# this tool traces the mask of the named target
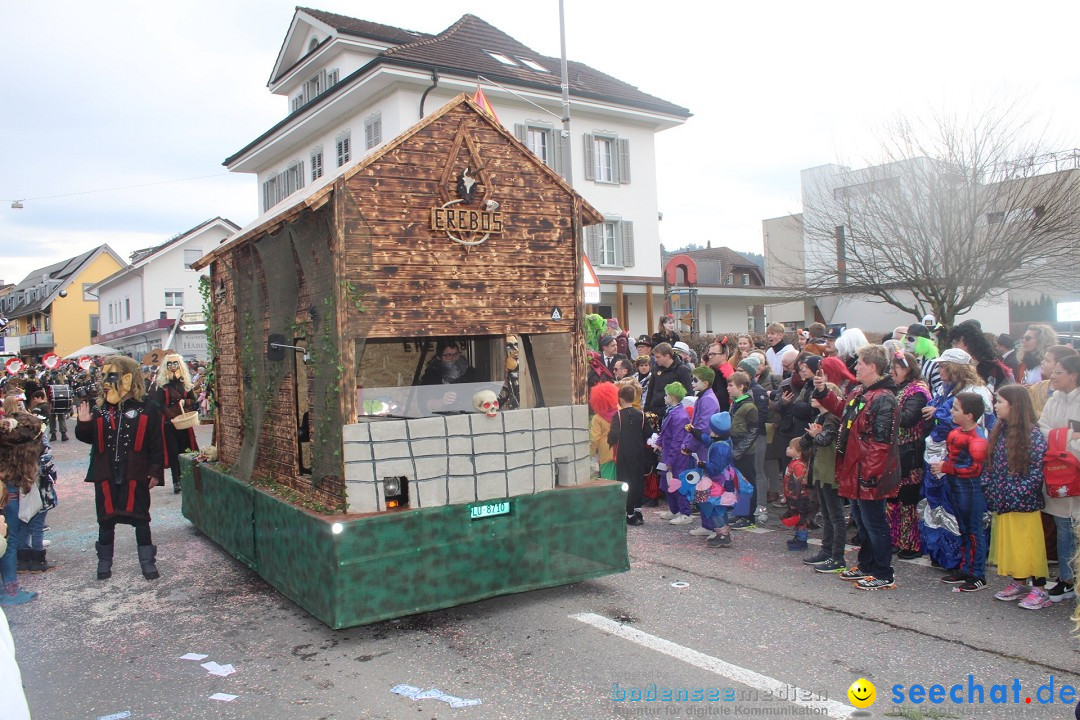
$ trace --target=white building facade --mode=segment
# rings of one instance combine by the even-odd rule
[[[294,202],[463,92],[473,95],[479,83],[504,127],[565,178],[563,148],[569,146],[573,187],[606,217],[603,224],[588,229],[584,244],[601,282],[601,305],[638,333],[647,331],[645,290],[656,287],[657,303],[663,303],[654,134],[687,121],[689,111],[579,63],[570,62],[571,132],[563,137],[559,59],[540,55],[479,18],[468,14],[439,34],[431,35],[298,7],[280,51],[267,87],[287,100],[289,116],[225,161],[228,170],[257,175],[259,213],[267,217],[288,197]]]
[[[217,216],[157,246],[133,253],[131,265],[98,283],[88,290],[97,295],[99,304],[100,330],[95,342],[113,347],[139,360],[150,351],[165,349],[171,337],[171,348],[187,359],[208,360],[199,281],[208,271],[195,271],[189,266],[239,229],[238,225]]]

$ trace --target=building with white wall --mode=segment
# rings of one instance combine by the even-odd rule
[[[467,15],[434,36],[306,8],[297,8],[267,83],[270,91],[287,99],[287,117],[224,161],[229,170],[257,175],[259,212],[268,217],[288,198],[293,202],[329,181],[330,177],[401,133],[457,95],[481,86],[503,126],[565,178],[568,174],[561,151],[569,146],[573,187],[605,216],[604,224],[588,228],[584,244],[601,282],[601,305],[635,331],[645,332],[656,318],[646,318],[647,294],[655,287],[662,297],[661,261],[654,138],[657,132],[682,124],[691,116],[688,110],[580,63],[569,62],[571,132],[562,136],[560,58],[541,55],[478,17]],[[514,179],[493,177],[491,182],[512,184]]]
[[[200,320],[203,308],[198,279],[209,272],[192,270],[191,264],[218,246],[223,240],[240,229],[228,219],[216,217],[170,239],[160,245],[132,253],[130,265],[94,285],[88,290],[98,296],[100,331],[95,340],[139,359],[152,350],[164,349],[172,334],[171,348],[187,358],[207,360],[205,325]]]

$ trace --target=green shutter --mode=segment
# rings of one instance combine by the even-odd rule
[[[622,267],[633,267],[635,263],[634,244],[634,230],[632,221],[622,221],[620,225],[622,252]]]
[[[595,159],[594,136],[591,134],[583,134],[584,148],[583,163],[584,161],[584,175],[586,180],[595,180]]]
[[[565,177],[563,153],[564,155],[565,142],[560,128],[553,128],[552,135],[553,140],[552,147],[554,153],[552,167],[559,175]]]
[[[600,225],[592,225],[586,227],[586,251],[589,259],[594,265],[599,264],[600,256],[600,246],[601,242]]]
[[[631,181],[631,175],[629,151],[629,140],[620,138],[618,141],[618,182],[621,184],[629,184]]]

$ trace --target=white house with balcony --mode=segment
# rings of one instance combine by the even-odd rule
[[[569,143],[574,188],[605,215],[605,223],[589,228],[585,246],[601,282],[603,308],[637,332],[650,331],[661,306],[663,290],[656,180],[654,134],[686,122],[691,112],[578,62],[569,62],[571,134],[562,136],[560,58],[542,55],[479,18],[468,14],[437,34],[407,30],[303,7],[296,9],[268,81],[270,91],[287,99],[287,116],[223,162],[229,170],[257,175],[259,213],[268,218],[287,198],[294,202],[458,95],[482,87],[501,123],[556,171],[566,177],[562,150]],[[651,307],[655,288],[657,307]]]
[[[215,217],[156,246],[133,252],[129,266],[111,275],[90,288],[98,297],[100,332],[94,342],[108,345],[139,360],[151,350],[167,348],[165,343],[187,359],[207,360],[207,351],[199,279],[209,272],[192,270],[191,265],[240,228],[228,219]]]

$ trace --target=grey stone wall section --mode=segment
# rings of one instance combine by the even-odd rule
[[[346,489],[350,512],[361,513],[385,510],[381,478],[403,474],[410,482],[410,507],[431,507],[545,492],[558,485],[576,485],[590,481],[592,463],[588,453],[588,409],[585,405],[507,411],[490,418],[480,413],[404,420],[370,420],[343,427]]]

